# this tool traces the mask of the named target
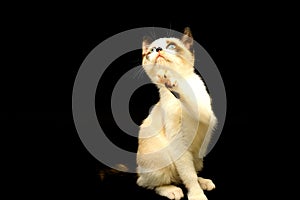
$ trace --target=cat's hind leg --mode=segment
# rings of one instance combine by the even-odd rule
[[[170,199],[179,200],[184,196],[183,192],[181,188],[173,185],[163,185],[165,186],[160,186],[155,188],[156,193],[162,196],[166,197]]]
[[[200,185],[200,187],[204,190],[210,191],[211,190],[215,189],[215,185],[212,180],[203,178],[202,177],[198,177],[198,181]]]

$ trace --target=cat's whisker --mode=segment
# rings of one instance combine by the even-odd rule
[[[168,37],[171,37],[172,36],[171,32],[172,34],[171,24],[170,22],[170,27],[167,34]]]
[[[139,78],[142,78],[144,76],[145,72],[142,66],[140,68],[140,74]]]
[[[135,79],[137,78],[140,72],[139,73],[140,69],[139,68],[134,70],[132,78]]]
[[[133,76],[132,75],[133,79],[140,79],[143,75],[145,73],[143,68],[141,67],[143,66],[138,66],[140,67],[136,67],[136,69]]]
[[[153,40],[156,40],[157,38],[154,28],[153,26],[152,28],[152,32],[150,33]]]
[[[139,68],[135,71],[137,72],[135,77],[133,78],[135,79],[139,79],[140,77],[141,72],[142,74],[141,69],[142,68],[137,67]]]
[[[142,69],[139,77],[139,79],[142,79],[143,78],[145,73],[144,72]]]

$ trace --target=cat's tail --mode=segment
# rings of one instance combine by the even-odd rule
[[[136,173],[130,173],[128,168],[126,165],[122,164],[118,164],[113,167],[114,168],[106,167],[102,167],[99,171],[99,177],[101,182],[105,182],[109,180],[116,180],[120,181],[124,180],[125,181],[132,180],[136,181],[137,177]]]
[[[108,200],[109,199],[132,199],[134,194],[134,199],[138,199],[149,200],[157,198],[156,194],[151,190],[138,186],[137,181],[138,177],[136,173],[129,172],[130,171],[126,165],[122,164],[118,164],[112,168],[101,166],[101,168],[98,172],[100,173],[98,178],[99,184],[96,185],[96,192],[99,192],[99,197],[109,196]],[[126,172],[125,172],[127,168],[128,172]]]

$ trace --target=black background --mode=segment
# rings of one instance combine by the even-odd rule
[[[78,136],[72,119],[72,90],[77,71],[88,53],[104,40],[120,32],[139,27],[163,27],[181,31],[188,25],[191,29],[195,40],[202,45],[216,63],[224,81],[227,95],[227,116],[224,128],[219,140],[213,149],[205,159],[203,176],[214,180],[217,189],[206,193],[209,199],[240,199],[258,197],[258,192],[267,191],[263,183],[272,180],[269,169],[265,163],[273,162],[265,145],[262,152],[262,133],[268,134],[254,125],[260,123],[258,119],[252,120],[257,113],[258,107],[269,102],[255,97],[269,86],[261,71],[265,61],[257,62],[266,55],[263,50],[266,44],[266,22],[273,22],[268,18],[255,18],[252,10],[234,10],[217,14],[211,6],[209,14],[201,14],[207,8],[188,10],[188,14],[181,15],[178,10],[168,9],[161,11],[144,11],[145,7],[139,11],[119,13],[111,7],[107,15],[102,12],[107,9],[104,5],[95,10],[83,9],[60,8],[47,9],[43,8],[23,11],[15,10],[6,16],[4,33],[5,49],[4,57],[8,72],[3,74],[4,88],[9,88],[2,115],[7,119],[11,119],[12,124],[2,120],[13,134],[6,134],[13,138],[7,150],[8,163],[7,168],[13,171],[9,176],[7,184],[11,190],[10,196],[21,195],[39,199],[45,196],[55,198],[64,197],[68,198],[79,197],[87,199],[114,199],[118,198],[133,199],[165,199],[135,185],[135,176],[121,173],[113,174],[87,151]],[[136,120],[140,121],[147,114],[150,104],[156,101],[156,90],[149,86],[149,93],[143,93],[137,96],[136,104],[138,109],[131,110]],[[110,79],[111,75],[118,76],[120,69],[112,69],[105,79],[105,87],[102,91],[103,84],[98,87],[96,98],[96,106],[99,117],[109,115],[109,110],[101,111],[101,104],[105,104],[109,90],[113,86],[114,78]],[[118,145],[133,151],[137,148],[135,140],[127,140],[125,135],[118,137],[112,122],[107,122],[105,126],[111,126],[111,139]],[[127,68],[132,63],[135,67],[140,58],[131,59],[135,56],[140,56],[139,51],[125,58]],[[101,183],[99,174],[103,169],[107,174]],[[263,11],[255,10],[256,15]],[[103,197],[106,193],[111,197]],[[102,92],[106,97],[102,97]]]

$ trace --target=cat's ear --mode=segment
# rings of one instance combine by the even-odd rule
[[[193,39],[191,31],[189,27],[187,27],[184,29],[184,33],[181,39],[181,40],[187,49],[189,49],[192,53],[193,51]]]
[[[152,40],[149,36],[145,36],[143,37],[142,48],[142,54],[144,55],[147,51],[149,46],[152,42]]]

